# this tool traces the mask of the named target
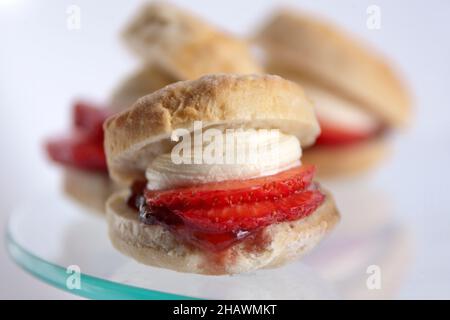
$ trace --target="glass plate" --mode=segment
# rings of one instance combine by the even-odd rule
[[[7,234],[7,248],[14,261],[24,269],[39,279],[61,289],[83,297],[94,299],[299,299],[366,298],[366,267],[371,264],[386,261],[385,256],[400,239],[398,228],[390,226],[376,229],[375,232],[364,232],[364,237],[359,233],[344,234],[338,231],[328,238],[311,254],[304,259],[276,269],[262,270],[250,273],[230,276],[206,276],[182,273],[142,265],[121,254],[113,248],[108,239],[106,224],[103,216],[88,212],[56,194],[52,197],[42,197],[14,210],[9,220]],[[80,270],[80,288],[72,288],[65,284],[75,276],[72,271],[74,266]]]
[[[108,241],[106,224],[102,216],[87,212],[68,201],[56,196],[51,198],[37,200],[33,205],[20,207],[13,211],[8,224],[7,243],[8,251],[17,264],[36,277],[56,287],[84,297],[96,299],[194,299],[198,298],[215,299],[271,299],[282,298],[303,299],[335,297],[329,284],[319,278],[311,268],[298,262],[275,270],[265,270],[247,274],[230,276],[205,276],[175,272],[168,270],[141,265],[117,252]],[[71,289],[65,284],[73,274],[67,267],[76,265],[80,272],[80,289]]]

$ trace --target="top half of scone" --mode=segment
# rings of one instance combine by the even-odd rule
[[[370,126],[374,127],[377,123],[385,126],[394,127],[402,126],[407,123],[410,117],[410,96],[399,76],[387,59],[374,50],[343,30],[338,26],[324,19],[302,12],[296,12],[292,10],[279,10],[268,20],[255,37],[256,42],[263,48],[267,56],[267,70],[271,73],[279,74],[289,79],[299,82],[313,99],[317,101],[320,113],[329,117],[344,117],[349,114],[349,121],[356,118],[356,123],[360,119],[361,126]]]
[[[145,171],[151,162],[173,148],[175,143],[171,137],[175,130],[182,128],[192,133],[195,129],[196,121],[200,121],[202,128],[214,128],[221,131],[230,128],[278,130],[280,134],[290,136],[290,142],[295,140],[298,149],[313,144],[320,131],[311,103],[304,94],[299,86],[278,76],[264,75],[245,75],[217,74],[202,77],[196,80],[182,81],[169,85],[140,99],[130,108],[109,118],[104,124],[105,136],[105,146],[109,170],[112,177],[121,182],[127,182],[144,177]]]

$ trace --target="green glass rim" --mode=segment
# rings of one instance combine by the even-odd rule
[[[103,300],[114,299],[121,299],[126,300],[130,299],[149,300],[198,300],[198,298],[169,293],[155,290],[151,290],[129,285],[122,284],[82,273],[81,278],[82,285],[80,289],[69,289],[66,285],[67,275],[66,268],[47,261],[33,254],[16,242],[8,229],[6,233],[6,244],[7,250],[14,262],[27,272],[39,279],[52,286],[76,295],[90,299],[99,299]]]

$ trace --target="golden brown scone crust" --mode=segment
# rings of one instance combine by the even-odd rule
[[[118,112],[123,110],[129,107],[136,102],[139,98],[158,90],[171,83],[178,81],[174,76],[160,67],[153,63],[149,63],[142,66],[122,82],[114,91],[110,100],[111,111]]]
[[[364,172],[372,168],[378,164],[388,155],[389,151],[385,136],[380,136],[364,141],[343,146],[323,146],[315,145],[303,151],[302,159],[302,163],[316,165],[317,169],[317,177],[326,178],[354,175]]]
[[[410,114],[410,96],[396,74],[388,63],[371,49],[365,47],[336,26],[311,16],[290,11],[283,10],[275,14],[256,36],[256,40],[264,49],[267,55],[268,64],[272,65],[271,72],[278,69],[275,73],[290,78],[287,73],[299,73],[304,77],[310,78],[331,90],[360,102],[360,105],[369,109],[387,123],[396,126],[405,124],[409,120]]]
[[[305,96],[302,89],[298,85],[277,76],[263,75],[233,75],[217,74],[203,77],[199,79],[174,83],[140,99],[129,109],[111,117],[104,123],[105,135],[105,147],[110,175],[119,181],[126,183],[142,178],[145,170],[152,158],[159,153],[167,150],[167,142],[172,131],[177,128],[191,129],[194,121],[199,120],[203,122],[203,126],[216,125],[236,125],[254,128],[279,129],[283,132],[298,136],[302,146],[308,146],[314,142],[320,131],[311,103]]]
[[[388,151],[386,135],[382,134],[368,140],[347,146],[313,146],[303,151],[302,162],[306,163],[315,164],[318,168],[318,177],[337,178],[344,176],[360,174],[371,169],[380,163],[387,155]],[[325,87],[311,79],[293,71],[269,65],[267,70],[276,74],[281,74],[287,78],[300,84],[305,91],[305,94],[312,100],[314,105],[321,103],[335,103],[329,99],[334,99],[336,104],[346,104],[353,109],[359,106],[358,102],[337,92]],[[321,94],[326,94],[328,99],[324,102]]]
[[[303,255],[316,245],[331,228],[338,222],[340,217],[332,198],[328,193],[324,203],[309,217],[295,221],[275,224],[268,226],[255,237],[248,237],[238,244],[233,246],[225,252],[220,254],[215,254],[198,249],[177,240],[173,234],[162,227],[157,225],[147,225],[139,222],[138,213],[127,206],[126,199],[128,192],[119,192],[110,197],[107,203],[107,216],[110,239],[115,247],[124,254],[129,256],[141,263],[157,267],[165,268],[183,272],[211,275],[232,274],[247,272],[262,268],[270,268],[279,266]]]
[[[94,212],[103,214],[105,211],[105,203],[108,198],[113,192],[118,190],[119,187],[109,177],[107,173],[86,172],[86,171],[69,168],[64,169],[63,187],[64,192],[71,198],[80,204],[90,209]]]
[[[156,62],[176,76],[179,80],[195,79],[203,75],[220,72],[225,73],[237,73],[248,74],[261,72],[261,68],[254,59],[247,43],[228,34],[216,29],[195,16],[176,7],[163,2],[145,4],[124,31],[123,36],[128,47],[144,61]]]

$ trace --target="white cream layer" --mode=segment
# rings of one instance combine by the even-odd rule
[[[235,136],[232,141],[228,138],[204,142],[196,149],[202,151],[202,163],[198,164],[198,152],[197,156],[197,163],[195,163],[194,152],[186,157],[184,163],[176,164],[173,160],[173,153],[167,153],[157,156],[146,170],[146,177],[148,181],[148,190],[159,190],[204,183],[240,179],[247,179],[275,174],[300,164],[300,160],[302,152],[299,141],[295,136],[282,134],[261,134],[255,131],[240,133],[238,140]],[[220,150],[216,154],[215,150]]]
[[[308,94],[315,104],[315,110],[319,120],[333,125],[333,126],[351,131],[362,132],[371,132],[377,129],[379,125],[379,122],[377,118],[362,108],[353,103],[330,94],[322,90],[315,90],[311,88],[308,88]]]

